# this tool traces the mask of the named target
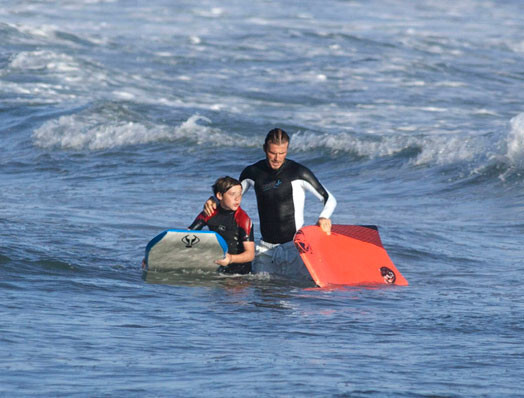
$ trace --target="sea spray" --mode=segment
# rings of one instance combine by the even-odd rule
[[[147,144],[163,141],[171,141],[186,140],[197,145],[226,146],[251,146],[253,141],[232,133],[226,133],[217,128],[206,125],[212,123],[209,119],[199,115],[193,115],[183,122],[179,126],[157,125],[125,120],[111,120],[100,114],[75,114],[61,117],[47,122],[33,132],[34,144],[42,148],[52,148],[82,150],[100,150],[123,146]]]
[[[510,166],[520,169],[524,168],[524,113],[520,113],[520,114],[511,119],[510,123],[511,127],[511,130],[507,138],[507,156]]]

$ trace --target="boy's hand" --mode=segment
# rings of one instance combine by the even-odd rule
[[[226,253],[224,258],[222,259],[216,260],[215,263],[222,266],[227,266],[232,263],[232,258],[230,254],[228,253]]]

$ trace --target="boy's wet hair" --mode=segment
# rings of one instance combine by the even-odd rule
[[[223,176],[225,177],[221,177],[216,180],[212,187],[214,195],[218,193],[224,194],[226,192],[232,187],[237,185],[241,185],[240,181],[236,179],[229,176]]]
[[[270,143],[279,145],[290,142],[290,138],[287,133],[283,130],[279,128],[276,128],[269,131],[265,139],[264,146],[263,144],[264,151],[267,151],[267,148]]]

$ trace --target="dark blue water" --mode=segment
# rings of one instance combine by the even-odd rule
[[[196,396],[522,397],[524,362],[524,261],[524,7],[520,1],[429,1],[422,4],[397,0],[349,1],[174,2],[157,0],[143,3],[116,1],[4,2],[0,12],[0,306],[0,396]],[[226,278],[207,274],[186,275],[165,283],[145,283],[139,267],[148,240],[164,229],[187,226],[201,209],[217,176],[234,175],[263,156],[261,145],[266,132],[277,125],[292,135],[289,157],[310,167],[339,201],[332,221],[341,224],[376,224],[392,260],[410,283],[409,287],[310,289],[266,277]],[[306,223],[315,222],[321,206],[312,196],[306,204]],[[242,204],[258,225],[255,196],[249,191]]]

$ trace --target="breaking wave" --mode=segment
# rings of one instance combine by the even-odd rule
[[[418,134],[414,132],[385,135],[381,136],[345,133],[336,134],[302,131],[292,134],[291,152],[324,151],[331,156],[347,156],[372,159],[395,157],[405,158],[407,163],[413,166],[445,166],[457,164],[466,164],[477,173],[483,169],[497,164],[505,170],[522,170],[524,166],[524,112],[511,119],[508,129],[497,134],[477,135],[469,134]],[[212,126],[212,121],[206,117],[196,114],[177,126],[161,125],[139,121],[115,119],[102,112],[93,112],[64,116],[47,122],[33,132],[33,142],[37,147],[80,150],[101,150],[124,146],[149,144],[162,141],[172,142],[182,141],[198,146],[234,147],[249,148],[258,147],[263,139],[263,131],[259,137],[251,137],[237,133],[225,132],[219,128]]]
[[[194,115],[180,125],[175,127],[164,125],[151,125],[134,121],[112,121],[100,115],[92,115],[76,114],[78,115],[63,116],[58,119],[49,121],[33,132],[34,144],[42,148],[52,148],[82,150],[100,150],[123,146],[147,144],[162,141],[171,141],[186,140],[197,145],[211,145],[220,146],[248,145],[249,141],[241,136],[223,132],[219,129],[204,125],[211,122],[208,118],[198,115]]]
[[[478,154],[484,151],[487,143],[485,137],[470,137],[465,139],[459,136],[435,135],[394,135],[377,137],[373,136],[358,136],[345,133],[334,135],[305,132],[293,135],[293,148],[301,150],[323,149],[333,154],[348,153],[358,157],[375,158],[398,156],[407,153],[412,164],[416,166],[429,165],[443,165],[473,160]]]
[[[507,143],[507,151],[506,155],[509,165],[515,168],[524,169],[524,112],[511,119],[510,125],[511,123],[511,130],[508,136]]]

